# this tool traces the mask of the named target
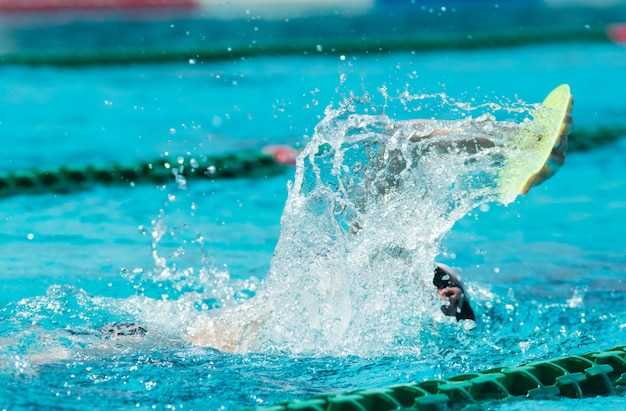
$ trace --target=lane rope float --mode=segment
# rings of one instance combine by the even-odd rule
[[[23,194],[66,193],[87,189],[97,185],[111,186],[120,185],[130,186],[144,183],[160,185],[181,178],[188,179],[204,179],[263,178],[280,174],[286,172],[286,166],[278,161],[273,154],[266,154],[262,152],[249,151],[239,153],[216,156],[161,158],[150,161],[142,161],[126,164],[89,165],[80,167],[38,168],[0,173],[0,198]]]
[[[547,360],[531,362],[520,366],[495,368],[480,372],[459,375],[451,378],[396,385],[383,388],[374,388],[362,389],[340,394],[323,395],[307,399],[289,401],[267,407],[256,408],[257,411],[286,411],[290,410],[311,411],[403,411],[463,409],[479,409],[478,406],[497,402],[534,399],[583,398],[599,396],[622,395],[626,392],[626,346],[622,346],[603,352],[593,352],[580,355],[573,355]]]
[[[569,135],[569,139],[568,150],[573,151],[585,151],[600,147],[604,145],[609,144],[626,136],[626,124],[616,125],[599,125],[577,129],[576,127]]]
[[[282,145],[266,146],[262,151],[250,151],[210,156],[187,156],[158,158],[150,161],[139,161],[127,164],[114,163],[110,164],[78,166],[66,166],[55,168],[42,167],[23,170],[0,171],[0,198],[23,194],[68,193],[91,188],[97,185],[110,186],[131,186],[137,184],[162,184],[183,178],[187,180],[245,178],[263,178],[284,173],[294,163],[297,152],[293,147]],[[615,141],[626,136],[626,124],[625,125],[599,126],[573,130],[569,137],[569,151],[581,151],[590,150]]]
[[[282,41],[278,39],[267,39],[259,40],[252,44],[230,40],[222,45],[218,39],[210,45],[179,46],[147,45],[60,49],[8,52],[0,55],[0,64],[9,65],[30,65],[73,66],[170,62],[175,61],[187,62],[191,60],[197,62],[247,58],[257,56],[320,55],[319,48],[320,39],[295,38],[290,41]],[[612,41],[604,27],[596,28],[572,28],[509,30],[478,31],[469,36],[465,33],[430,33],[426,35],[383,35],[372,38],[343,38],[339,41],[335,39],[324,40],[324,55],[343,55],[396,52],[400,51],[423,52],[446,50],[469,50],[517,47],[538,44],[571,43],[595,43]]]

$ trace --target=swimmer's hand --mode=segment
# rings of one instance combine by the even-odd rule
[[[539,185],[555,175],[565,162],[565,158],[568,145],[568,135],[571,129],[573,123],[571,115],[568,114],[566,119],[562,126],[560,135],[552,150],[548,159],[539,172],[538,172],[529,179],[521,193],[522,195],[526,195],[531,188]]]

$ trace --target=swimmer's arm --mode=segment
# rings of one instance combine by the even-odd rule
[[[425,139],[431,139],[435,137],[443,137],[464,134],[468,134],[468,129],[458,127],[458,122],[452,121],[443,122],[438,122],[441,126],[432,129],[433,120],[412,120],[412,125],[417,132],[408,138],[410,142],[418,142]],[[445,150],[452,148],[460,149],[468,153],[473,154],[481,150],[494,147],[495,143],[491,139],[484,137],[475,137],[473,138],[444,138],[436,139],[433,143],[435,147]]]
[[[525,194],[533,187],[538,186],[555,175],[564,164],[568,143],[568,135],[572,125],[572,118],[569,114],[559,137],[552,150],[548,159],[540,171],[531,178],[521,194]],[[450,136],[463,133],[467,134],[467,130],[457,127],[454,121],[447,122],[443,127],[428,129],[433,122],[429,120],[414,120],[413,125],[417,131],[428,130],[428,133],[417,133],[408,138],[412,142],[417,142],[424,139],[445,136]],[[447,150],[452,147],[458,148],[472,154],[486,148],[493,148],[496,144],[491,139],[484,137],[477,137],[470,139],[437,139],[434,145],[441,149]],[[500,123],[497,127],[509,128],[509,126]]]

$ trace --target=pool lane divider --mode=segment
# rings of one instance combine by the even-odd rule
[[[126,46],[60,49],[7,52],[0,55],[0,65],[65,66],[73,66],[175,62],[191,62],[195,63],[237,59],[259,56],[318,55],[339,56],[362,54],[377,54],[395,52],[424,52],[446,50],[469,50],[506,48],[540,44],[589,43],[614,42],[616,29],[612,26],[588,28],[581,27],[561,28],[527,28],[523,30],[511,30],[507,29],[478,31],[469,35],[465,33],[435,33],[406,35],[383,35],[372,38],[352,37],[324,40],[324,50],[319,52],[320,38],[296,38],[286,41],[279,39],[258,39],[253,44],[230,39],[226,42],[213,41],[210,45],[180,46],[159,45],[155,46]]]
[[[307,399],[297,399],[262,408],[256,408],[257,411],[286,411],[290,410],[311,411],[360,411],[425,410],[431,411],[456,409],[475,410],[489,404],[493,405],[504,401],[543,400],[566,398],[578,399],[601,396],[622,395],[626,392],[626,346],[621,346],[607,351],[567,356],[547,360],[531,362],[520,366],[495,368],[480,372],[462,374],[451,378],[430,380],[390,386],[385,388],[367,388],[339,394],[322,395]]]
[[[569,140],[568,151],[586,151],[594,149],[616,141],[622,138],[626,137],[626,124],[615,124],[613,125],[602,125],[588,126],[584,128],[578,128],[574,127],[573,131],[569,135]]]
[[[151,184],[160,185],[180,179],[205,179],[209,180],[243,178],[264,178],[285,173],[291,159],[279,156],[280,150],[270,150],[269,152],[251,151],[212,156],[191,156],[171,158],[160,158],[150,161],[142,161],[126,164],[111,164],[50,168],[36,168],[25,170],[0,172],[0,198],[23,194],[68,193],[88,189],[97,185],[108,186],[132,186],[136,184]]]
[[[270,145],[260,150],[209,156],[187,156],[160,158],[149,161],[138,161],[127,164],[118,163],[95,165],[52,167],[44,167],[21,170],[0,171],[0,198],[24,194],[69,193],[92,188],[97,185],[108,186],[132,186],[138,184],[151,184],[160,185],[183,178],[187,180],[209,180],[243,178],[263,178],[283,174],[291,166],[295,164],[295,159],[298,153],[297,149],[286,145]],[[597,126],[574,130],[569,137],[569,151],[581,151],[593,149],[612,142],[626,136],[626,125],[615,125],[611,126]]]

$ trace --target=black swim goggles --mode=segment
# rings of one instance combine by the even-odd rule
[[[459,278],[454,274],[443,269],[437,266],[434,271],[433,283],[437,288],[439,290],[447,288],[456,287],[460,288],[464,296],[460,311],[455,312],[456,321],[465,320],[475,320],[475,314],[469,302],[468,297],[463,286],[462,285]]]

